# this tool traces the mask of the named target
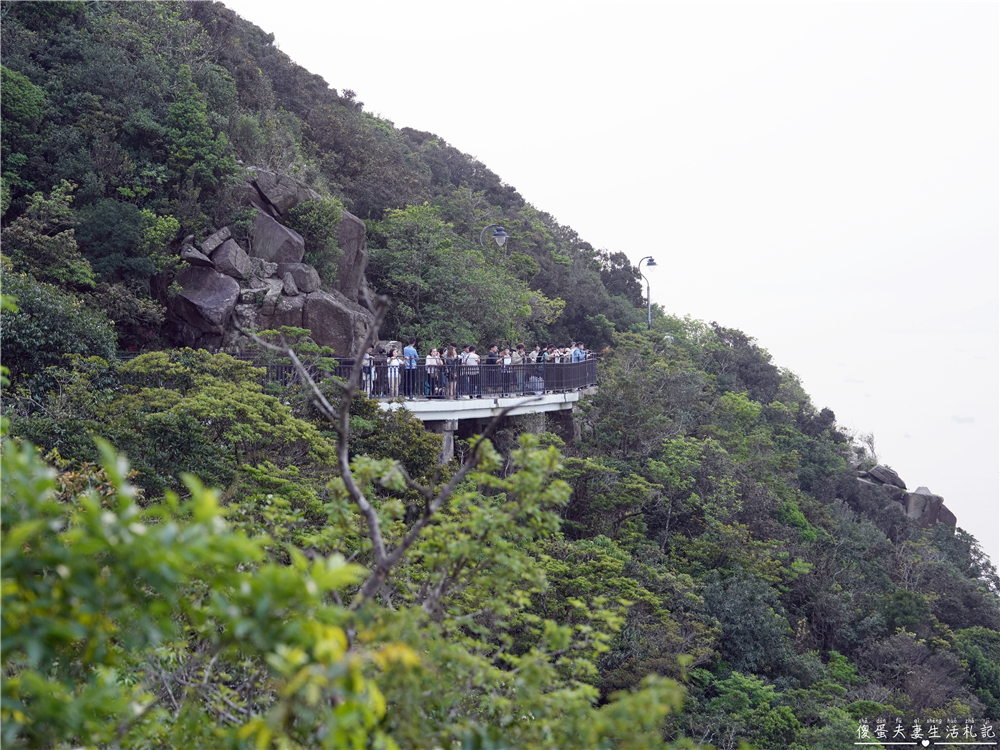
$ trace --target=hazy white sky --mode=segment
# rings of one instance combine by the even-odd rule
[[[531,202],[599,248],[657,258],[658,268],[649,270],[653,299],[668,311],[741,329],[801,378],[816,406],[833,408],[841,425],[873,433],[882,461],[897,470],[910,488],[929,486],[1000,563],[1000,251],[1000,5],[995,2],[902,3],[602,2],[543,0],[310,2],[306,0],[230,0],[225,4],[270,33],[291,58],[339,90],[353,89],[368,110],[401,126],[430,131],[484,163]]]

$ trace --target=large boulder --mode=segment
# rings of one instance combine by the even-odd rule
[[[299,290],[296,284],[294,276],[290,272],[286,272],[281,276],[283,284],[283,294],[289,297],[295,297],[299,295]]]
[[[284,215],[290,209],[299,203],[311,200],[320,200],[322,196],[310,188],[287,175],[279,174],[265,170],[256,169],[253,173],[253,183],[259,193],[279,214]]]
[[[260,193],[252,182],[243,187],[238,194],[241,205],[248,206],[253,206],[265,213],[274,217],[281,216],[276,210]]]
[[[231,239],[231,229],[227,226],[214,233],[203,242],[201,244],[201,252],[211,257],[213,252],[227,240]]]
[[[906,495],[905,502],[906,515],[910,518],[916,520],[923,526],[931,526],[941,521],[947,523],[948,516],[954,517],[948,510],[943,520],[942,515],[944,498],[940,496],[935,495],[926,487],[921,486],[913,492]]]
[[[306,303],[306,297],[301,295],[294,297],[281,296],[278,300],[271,317],[266,323],[265,329],[279,329],[283,326],[290,326],[300,328],[304,328],[304,310]]]
[[[251,246],[250,256],[274,263],[300,263],[304,256],[304,240],[297,232],[281,224],[273,218],[257,209]]]
[[[882,465],[878,465],[868,470],[868,474],[872,477],[885,484],[892,485],[904,490],[906,489],[905,483],[898,475],[895,471],[888,467]]]
[[[171,301],[170,310],[173,317],[198,331],[221,334],[229,322],[240,294],[240,287],[236,280],[211,268],[200,266],[188,266],[179,273],[176,280],[181,289]]]
[[[208,268],[215,267],[210,258],[191,246],[186,246],[179,252],[179,257],[192,266],[196,266]]]
[[[337,233],[339,247],[342,253],[338,263],[338,271],[333,287],[352,300],[356,299],[362,286],[368,258],[366,242],[366,227],[363,221],[346,211],[343,210]]]
[[[366,336],[372,321],[372,316],[359,305],[338,292],[325,292],[319,291],[304,296],[305,302],[302,327],[310,330],[312,339],[319,345],[332,347],[337,355],[345,357],[356,356],[357,351]]]
[[[252,276],[262,261],[251,259],[243,249],[232,239],[226,239],[213,253],[211,257],[217,271],[240,280],[246,279]]]
[[[283,277],[285,273],[289,273],[293,278],[298,292],[307,294],[320,290],[321,282],[319,275],[315,268],[310,265],[302,263],[282,263],[277,265],[276,273],[278,277]]]

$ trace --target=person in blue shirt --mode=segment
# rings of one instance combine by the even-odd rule
[[[416,342],[416,338],[410,338],[408,345],[403,349],[404,359],[404,393],[408,400],[413,400],[416,388],[419,355],[415,346]]]

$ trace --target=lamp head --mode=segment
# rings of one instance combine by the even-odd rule
[[[654,259],[650,257],[647,261],[646,264],[647,267],[653,266],[657,265]]]
[[[492,235],[498,246],[503,247],[505,243],[508,238],[507,234],[502,226],[498,226],[494,231]]]

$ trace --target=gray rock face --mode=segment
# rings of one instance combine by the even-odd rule
[[[278,174],[264,170],[255,170],[253,181],[257,190],[270,205],[283,215],[291,208],[301,202],[321,199],[320,195],[303,184],[284,174]]]
[[[239,284],[232,278],[209,268],[194,266],[189,266],[178,273],[177,282],[182,288],[175,298],[170,310],[177,318],[198,331],[221,334],[229,321],[239,297],[240,291]]]
[[[879,464],[868,471],[871,476],[885,484],[892,485],[904,490],[906,489],[905,483],[894,470]]]
[[[231,239],[231,229],[227,226],[214,233],[201,244],[201,251],[206,255],[211,257],[213,252],[227,240]]]
[[[217,271],[239,280],[248,279],[253,273],[256,264],[239,245],[232,239],[227,239],[215,251],[211,257]]]
[[[294,297],[280,297],[274,309],[272,317],[267,323],[266,328],[275,329],[285,326],[303,327],[303,319],[306,297],[301,295]]]
[[[908,517],[927,527],[940,523],[954,527],[957,520],[954,514],[944,506],[944,498],[934,494],[925,486],[921,486],[911,493],[905,491],[905,484],[892,469],[879,465],[865,472],[858,472],[858,482],[869,486],[880,487],[894,502],[889,507],[899,508]]]
[[[215,267],[211,259],[200,252],[193,247],[188,246],[183,248],[179,254],[181,259],[187,262],[192,266],[197,266],[211,268]]]
[[[332,347],[341,356],[355,355],[371,324],[372,315],[355,301],[364,286],[364,275],[367,264],[366,227],[360,219],[344,211],[338,231],[338,243],[342,252],[336,279],[326,279],[334,289],[330,292],[321,292],[321,280],[315,268],[304,263],[304,238],[283,224],[281,217],[300,202],[323,199],[319,194],[289,176],[251,168],[251,181],[245,188],[243,203],[256,207],[252,241],[247,252],[232,239],[230,227],[224,227],[205,240],[198,252],[190,235],[182,244],[181,257],[190,264],[176,279],[183,290],[168,303],[173,332],[178,342],[191,347],[242,349],[251,340],[238,329],[259,331],[288,325],[310,329],[315,343]]]
[[[250,258],[253,265],[251,277],[261,279],[267,279],[275,276],[277,272],[277,264],[263,260],[259,258]]]
[[[257,209],[250,255],[263,260],[276,263],[300,263],[304,256],[304,240],[299,234],[279,223],[273,218]]]
[[[282,273],[283,290],[283,294],[289,297],[295,297],[299,295],[299,290],[296,284],[294,276],[289,272]]]
[[[308,294],[320,290],[321,281],[318,273],[314,267],[310,265],[301,263],[283,263],[277,265],[277,275],[282,277],[287,273],[291,275],[299,292]]]
[[[358,292],[361,288],[368,260],[365,224],[359,218],[344,210],[338,229],[338,245],[342,252],[338,265],[337,277],[333,287],[351,299],[356,299]]]
[[[366,335],[371,322],[371,315],[357,304],[338,292],[315,292],[305,296],[305,304],[302,327],[311,330],[311,337],[319,345],[332,347],[337,355],[347,357],[354,355]]]
[[[937,523],[941,508],[943,504],[943,498],[939,496],[928,494],[909,493],[906,498],[905,508],[907,516],[918,521],[923,526],[930,526]]]
[[[938,523],[944,524],[954,528],[957,523],[957,518],[951,511],[942,504],[939,510],[937,520]]]
[[[273,278],[265,279],[266,283],[266,289],[264,297],[260,307],[260,313],[261,323],[256,326],[260,331],[271,327],[268,324],[273,315],[284,288],[282,280]]]
[[[241,205],[250,205],[255,207],[267,214],[273,216],[278,216],[278,213],[258,191],[254,184],[250,183],[244,187],[240,199]]]

